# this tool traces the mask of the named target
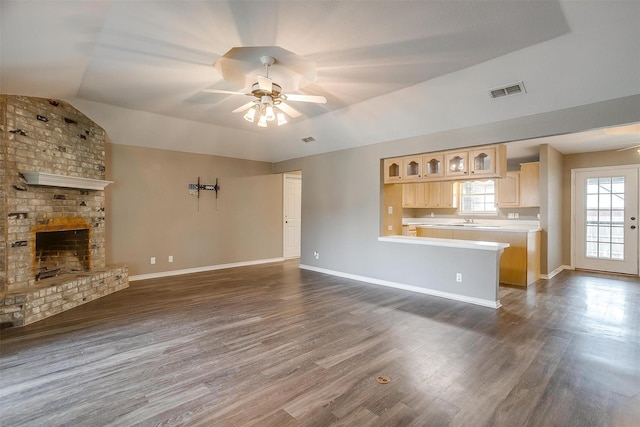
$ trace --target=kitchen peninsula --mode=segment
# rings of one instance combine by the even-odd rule
[[[414,234],[419,237],[474,241],[506,243],[510,245],[504,250],[500,260],[500,275],[499,279],[501,283],[526,287],[540,278],[540,230],[538,221],[483,220],[466,223],[459,219],[418,218],[418,219],[403,219],[403,235]]]

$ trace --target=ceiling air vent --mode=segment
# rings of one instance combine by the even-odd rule
[[[302,141],[306,143],[312,142],[316,141],[315,138],[314,138],[310,136],[311,137],[308,137],[302,138]]]
[[[490,89],[488,91],[492,99],[502,98],[508,96],[526,93],[526,90],[522,81],[516,83],[501,87]]]

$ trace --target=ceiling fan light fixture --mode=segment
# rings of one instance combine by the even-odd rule
[[[271,121],[275,120],[276,116],[273,108],[271,105],[267,105],[266,107],[264,116],[267,121]]]
[[[243,118],[249,122],[253,123],[255,119],[256,111],[256,107],[251,107],[253,108],[248,109]]]
[[[287,95],[282,92],[282,87],[269,77],[269,67],[278,61],[272,56],[260,56],[260,62],[265,66],[265,76],[257,75],[257,82],[253,83],[249,93],[214,89],[206,89],[205,92],[235,95],[248,95],[253,97],[253,101],[239,107],[231,112],[238,113],[244,112],[243,118],[250,123],[254,123],[258,117],[258,127],[267,127],[267,122],[272,121],[277,121],[278,126],[288,123],[285,114],[294,119],[300,117],[301,113],[282,101],[288,100],[298,102],[305,102],[310,103],[323,104],[327,102],[325,96],[315,95],[291,94]]]

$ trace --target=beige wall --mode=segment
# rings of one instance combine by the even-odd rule
[[[114,181],[106,190],[107,263],[128,263],[130,276],[210,266],[229,263],[282,257],[282,179],[280,175],[272,175],[270,163],[145,148],[109,143],[107,147],[107,179]],[[199,175],[203,184],[214,184],[217,177],[221,188],[217,200],[214,191],[201,191],[199,198],[189,195],[188,184],[196,183]],[[156,265],[149,264],[152,256],[156,257]],[[169,254],[175,258],[173,263],[168,262]]]
[[[563,241],[568,243],[564,245],[563,252],[563,256],[564,264],[570,265],[571,261],[571,174],[572,169],[613,166],[632,165],[636,165],[640,164],[640,154],[633,150],[621,151],[613,150],[611,151],[606,151],[566,155],[564,157],[562,176],[563,222],[564,226],[562,236]]]
[[[563,213],[562,173],[563,155],[549,144],[540,145],[540,180],[541,202],[540,211],[541,217],[540,224],[542,229],[541,238],[541,250],[540,269],[541,273],[547,275],[563,265],[563,250],[564,246],[562,237],[564,226],[562,213]]]

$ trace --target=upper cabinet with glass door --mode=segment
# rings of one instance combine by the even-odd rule
[[[408,181],[416,181],[421,179],[423,175],[422,168],[422,156],[412,156],[410,157],[406,157],[402,159],[403,171],[403,180]]]
[[[497,153],[497,149],[494,145],[493,147],[485,147],[478,149],[470,150],[469,154],[470,158],[470,174],[476,176],[489,176],[502,175],[497,164],[498,158]],[[506,173],[506,166],[505,171]]]
[[[428,180],[435,180],[443,178],[445,175],[445,155],[442,153],[431,153],[423,156],[423,177]]]
[[[449,152],[445,153],[445,160],[446,168],[445,175],[448,177],[453,177],[457,178],[466,176],[469,172],[468,159],[468,151],[457,151],[455,152]]]
[[[401,182],[402,178],[402,159],[389,158],[391,159],[385,159],[383,163],[384,173],[384,183],[388,183]]]

